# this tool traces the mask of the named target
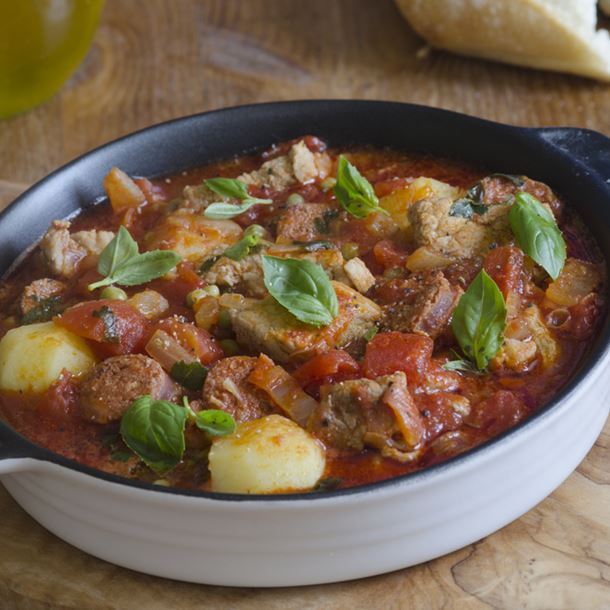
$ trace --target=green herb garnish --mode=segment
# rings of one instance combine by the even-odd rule
[[[193,391],[201,391],[209,370],[198,361],[187,363],[183,361],[179,361],[174,364],[171,369],[170,372],[171,377],[187,389]]]
[[[486,205],[476,203],[472,200],[467,198],[460,198],[453,203],[449,211],[449,216],[460,217],[467,219],[471,219],[474,213],[481,215],[485,213],[488,209]]]
[[[485,270],[481,270],[467,290],[461,297],[454,312],[451,326],[454,334],[465,356],[480,370],[485,369],[490,361],[498,352],[503,342],[503,334],[506,324],[506,307],[503,295],[493,279],[487,274]]]
[[[230,199],[236,199],[242,203],[237,204],[233,204],[225,202],[215,202],[210,204],[204,211],[204,217],[212,219],[230,219],[243,213],[255,205],[266,205],[274,203],[271,199],[261,199],[250,196],[247,187],[244,183],[237,179],[217,178],[205,180],[204,184],[211,190],[222,197]]]
[[[180,262],[181,258],[177,253],[169,250],[155,250],[139,254],[137,242],[131,236],[129,232],[125,227],[121,226],[115,236],[102,252],[99,259],[97,270],[105,278],[87,286],[90,291],[100,287],[115,284],[130,286],[142,284],[162,276],[173,268]]]
[[[245,231],[241,240],[224,251],[223,255],[233,260],[239,261],[249,255],[252,249],[259,245],[263,240],[265,232],[264,228],[259,225],[250,225]]]
[[[369,181],[361,175],[357,168],[353,165],[341,154],[338,161],[337,176],[337,181],[334,187],[334,193],[341,204],[349,213],[357,218],[364,218],[373,212],[380,211],[387,213],[384,209],[379,206],[379,201],[376,195],[373,187]]]
[[[510,210],[509,217],[511,228],[521,249],[545,270],[555,280],[562,271],[566,258],[566,245],[561,232],[557,225],[552,213],[530,194],[524,192],[520,192],[515,195],[515,201]]]
[[[266,287],[275,300],[301,321],[316,327],[329,325],[338,313],[339,309],[338,300],[333,286],[328,276],[321,266],[310,261],[275,257],[264,255],[263,260],[264,282]]]
[[[167,401],[154,399],[149,395],[138,398],[134,401],[123,416],[120,427],[120,433],[126,445],[133,451],[153,470],[162,475],[173,468],[181,461],[185,448],[184,430],[188,415],[187,409]]]
[[[342,482],[342,479],[337,477],[328,477],[319,480],[317,484],[314,487],[312,491],[317,492],[323,492],[332,491],[338,489]]]
[[[195,416],[195,426],[213,436],[224,436],[233,433],[236,427],[236,423],[231,414],[222,410],[212,409],[199,411]]]
[[[101,319],[104,325],[104,341],[112,343],[118,343],[120,339],[120,335],[117,322],[117,319],[113,311],[108,306],[104,305],[99,310],[95,310],[91,313],[93,317]]]
[[[315,241],[307,242],[297,241],[293,242],[293,244],[301,247],[304,251],[309,252],[317,252],[315,251],[334,249],[336,246],[332,242],[324,240],[319,240]]]
[[[22,316],[21,322],[25,325],[41,322],[47,322],[60,313],[63,309],[61,296],[53,296],[36,300],[37,304],[35,306]]]

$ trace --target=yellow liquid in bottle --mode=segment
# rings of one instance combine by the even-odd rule
[[[37,105],[55,93],[77,68],[87,53],[95,32],[103,5],[103,0],[0,0],[0,118],[4,118]]]

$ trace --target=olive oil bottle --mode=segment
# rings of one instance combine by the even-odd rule
[[[73,73],[85,57],[93,38],[103,6],[103,0],[0,0],[0,118],[4,118],[31,108],[53,95]]]

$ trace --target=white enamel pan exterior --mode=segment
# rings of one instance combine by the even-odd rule
[[[593,445],[607,418],[610,388],[607,320],[586,364],[573,381],[553,403],[511,431],[473,451],[428,470],[381,483],[345,491],[273,497],[196,494],[129,482],[76,464],[28,443],[5,425],[0,425],[0,477],[10,494],[38,522],[70,544],[107,561],[145,573],[192,582],[232,586],[273,587],[342,581],[387,572],[426,561],[467,545],[505,526],[541,501],[571,473]],[[128,162],[138,149],[153,138],[169,139],[170,147],[184,141],[184,133],[172,138],[172,132],[201,121],[203,132],[232,139],[227,127],[248,115],[260,131],[276,119],[275,141],[306,133],[320,134],[336,141],[346,141],[324,129],[325,121],[352,113],[357,118],[397,115],[418,123],[444,121],[450,126],[472,126],[482,138],[515,137],[536,158],[545,154],[564,174],[573,163],[573,177],[591,189],[591,196],[608,206],[610,191],[603,183],[610,178],[610,141],[597,134],[591,136],[597,149],[607,147],[592,160],[581,151],[575,160],[558,145],[569,135],[594,133],[567,129],[540,131],[506,127],[442,111],[399,104],[340,102],[299,102],[231,109],[162,125],[99,149],[52,175],[21,198],[14,209],[32,207],[32,198],[59,193],[78,180],[80,173],[95,167],[97,172],[79,192],[84,200],[94,200],[94,183],[107,169],[111,158],[130,173],[161,174],[204,163],[214,158],[210,154],[153,167],[151,171]],[[547,171],[527,171],[522,165],[491,159],[499,171],[521,170],[554,185],[563,182]],[[21,250],[41,233],[53,217],[68,215],[74,207],[56,210],[43,218],[15,248]],[[605,210],[598,232],[598,240],[610,233],[610,210]],[[5,223],[27,222],[25,216],[0,216],[0,236]],[[239,142],[233,150],[219,150],[217,158],[252,147]],[[302,114],[307,118],[305,127],[294,118]],[[15,253],[1,251],[0,257],[14,258]]]

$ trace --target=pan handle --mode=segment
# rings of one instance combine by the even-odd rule
[[[606,188],[610,190],[610,138],[598,132],[592,130],[577,128],[552,127],[534,129],[539,138],[547,144],[562,151],[569,156],[579,161],[600,178]]]

